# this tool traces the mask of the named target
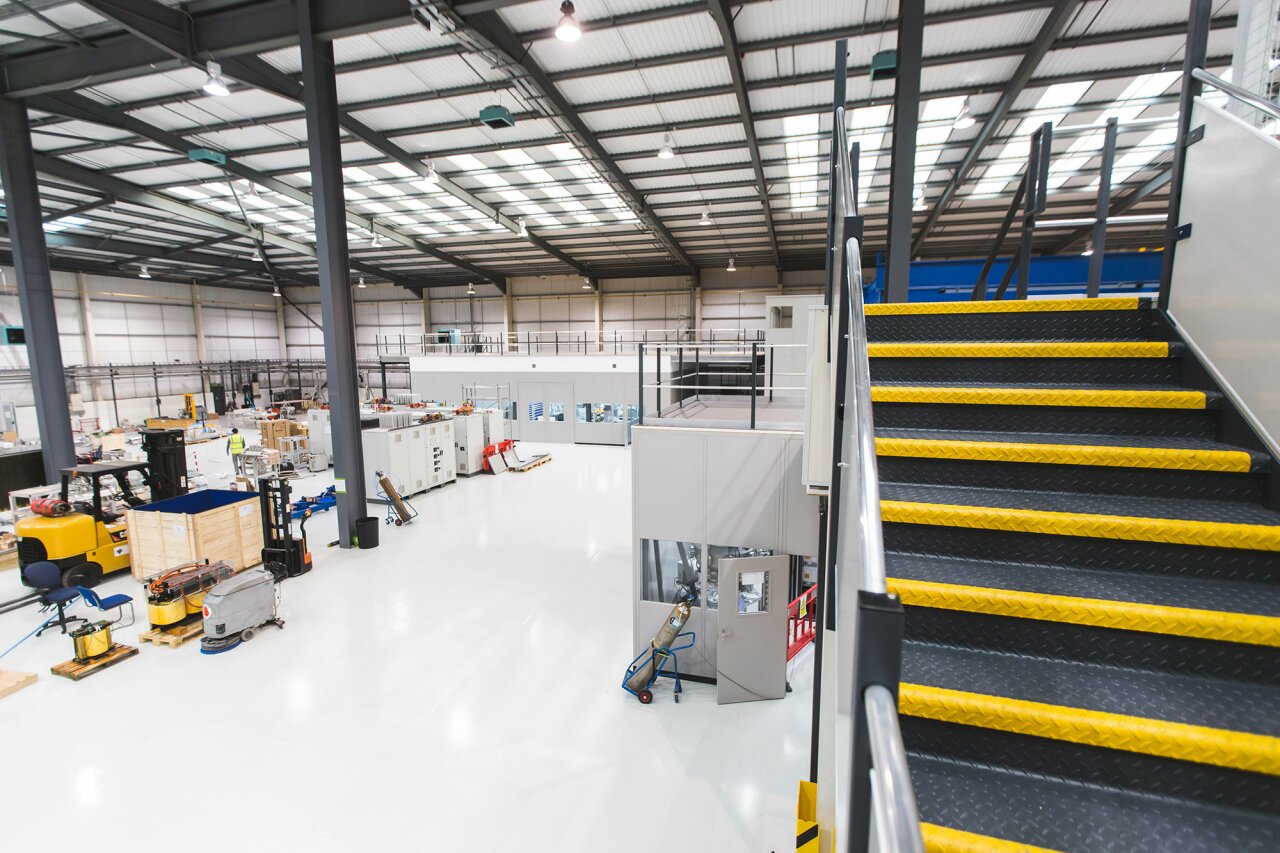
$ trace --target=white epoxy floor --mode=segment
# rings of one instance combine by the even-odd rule
[[[620,447],[553,446],[554,461],[529,473],[467,479],[412,500],[421,516],[409,528],[383,528],[381,548],[363,552],[324,547],[336,534],[332,512],[318,516],[307,526],[316,570],[283,586],[284,631],[267,628],[254,640],[222,655],[203,656],[194,641],[177,650],[145,644],[139,655],[76,684],[49,674],[48,667],[71,657],[70,639],[50,632],[0,660],[0,668],[40,672],[40,682],[0,701],[0,850],[25,851],[83,844],[99,853],[172,848],[191,853],[238,851],[612,851],[782,851],[793,846],[795,791],[808,766],[811,651],[798,657],[791,679],[795,692],[780,701],[717,706],[712,686],[689,683],[678,706],[664,684],[652,706],[641,706],[618,686],[631,653],[630,455]],[[35,607],[0,615],[0,651],[39,623]],[[139,625],[117,631],[117,640],[133,644],[146,619],[142,588],[126,576],[103,583],[103,593],[128,592],[138,599]],[[221,443],[193,447],[206,474],[228,469]],[[16,572],[0,572],[0,601],[20,594]],[[299,480],[299,493],[319,492],[332,476]]]

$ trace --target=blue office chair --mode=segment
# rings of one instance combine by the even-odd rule
[[[80,586],[75,588],[88,605],[104,612],[115,609],[118,617],[111,622],[113,627],[127,627],[134,624],[135,616],[133,601],[132,597],[126,594],[117,594],[102,598],[92,589]],[[123,616],[123,608],[127,604],[131,613],[129,623],[121,624]]]
[[[63,586],[61,578],[62,573],[58,564],[48,561],[42,561],[27,565],[23,571],[28,583],[40,591],[40,602],[44,611],[51,607],[57,607],[57,618],[48,622],[37,631],[36,636],[40,636],[47,630],[56,626],[61,628],[61,633],[66,634],[68,625],[89,621],[81,617],[68,617],[64,609],[80,596],[80,589]]]

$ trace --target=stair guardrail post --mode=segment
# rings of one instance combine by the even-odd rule
[[[1095,212],[1095,221],[1090,249],[1086,294],[1087,298],[1097,298],[1100,294],[1103,259],[1105,252],[1107,221],[1110,204],[1111,182],[1118,137],[1118,118],[1113,116],[1107,120],[1100,170],[1100,177]]]

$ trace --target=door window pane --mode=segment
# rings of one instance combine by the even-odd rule
[[[590,419],[590,404],[584,403],[580,403],[576,405],[576,423],[587,423]]]
[[[547,408],[549,416],[549,420],[559,422],[565,422],[565,409],[563,404],[553,402],[548,404]]]
[[[743,615],[768,613],[769,607],[768,572],[761,570],[739,572],[738,588],[738,614]]]
[[[542,402],[533,402],[528,404],[528,413],[529,421],[534,422],[546,421],[548,419]]]
[[[769,556],[773,556],[773,551],[768,549],[759,549],[734,546],[726,546],[708,545],[707,574],[705,589],[708,608],[718,609],[719,600],[718,577],[720,560],[731,558]]]
[[[696,543],[641,539],[640,543],[642,558],[642,600],[674,604],[683,589],[695,595],[695,606],[701,603],[698,597],[701,578],[701,546]]]

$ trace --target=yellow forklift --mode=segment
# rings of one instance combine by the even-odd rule
[[[136,470],[150,489],[150,500],[155,501],[187,493],[185,442],[183,430],[140,430],[148,461],[104,461],[77,465],[61,470],[60,497],[32,503],[33,514],[16,522],[18,560],[23,584],[30,587],[25,572],[26,565],[49,560],[61,567],[63,586],[94,586],[106,575],[129,568],[131,564],[127,530],[123,514],[115,512],[104,492],[104,481],[115,480],[121,499],[130,508],[146,503],[135,492],[127,476]],[[92,499],[72,501],[71,486],[78,477],[89,480]]]

